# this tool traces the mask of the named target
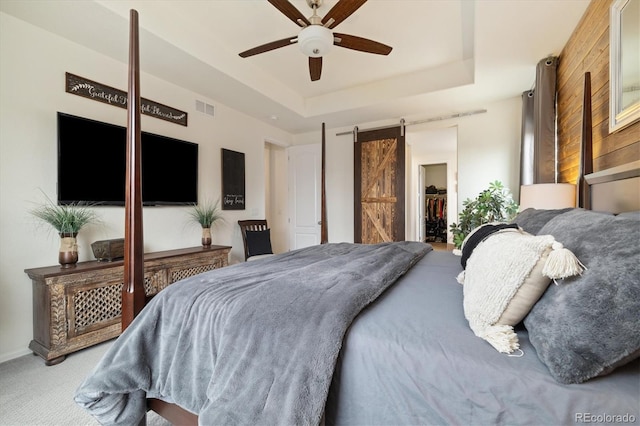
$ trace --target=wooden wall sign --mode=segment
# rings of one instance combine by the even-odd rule
[[[245,160],[244,153],[234,151],[222,148],[222,197],[223,201],[222,206],[222,210],[245,210]]]
[[[65,92],[126,109],[128,97],[127,92],[81,77],[67,72],[65,75]],[[185,126],[187,126],[187,113],[147,99],[141,97],[141,113],[153,117]]]

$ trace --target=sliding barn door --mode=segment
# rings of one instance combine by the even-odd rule
[[[401,241],[405,240],[405,143],[399,127],[357,133],[357,139],[354,145],[354,234],[354,242],[359,243],[371,244],[380,242]]]

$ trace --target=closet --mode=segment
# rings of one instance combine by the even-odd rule
[[[424,219],[425,223],[424,232],[424,242],[438,242],[447,243],[447,237],[447,164],[433,164],[431,165],[423,165],[424,169],[424,180],[423,184],[424,192]]]

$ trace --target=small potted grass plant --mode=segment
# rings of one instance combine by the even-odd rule
[[[74,267],[78,260],[77,242],[76,238],[80,230],[87,225],[98,222],[99,220],[97,213],[91,209],[89,205],[79,203],[75,203],[64,205],[55,204],[52,200],[47,197],[47,201],[31,210],[30,213],[42,222],[47,224],[57,231],[61,239],[59,253],[59,262],[63,268]]]
[[[192,221],[200,225],[202,229],[202,243],[203,247],[210,247],[212,242],[211,231],[212,226],[218,221],[223,220],[219,205],[219,200],[212,202],[206,202],[202,204],[194,204],[189,211],[189,216]]]

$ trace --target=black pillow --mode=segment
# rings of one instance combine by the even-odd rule
[[[518,224],[490,223],[481,225],[472,232],[465,240],[462,250],[461,264],[464,270],[466,268],[467,260],[471,255],[476,246],[492,234],[504,229],[518,229]]]
[[[262,231],[254,231],[246,230],[246,237],[249,257],[254,256],[265,254],[273,254],[270,239],[270,228]]]

